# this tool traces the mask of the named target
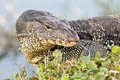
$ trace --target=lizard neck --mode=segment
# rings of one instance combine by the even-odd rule
[[[68,21],[69,24],[73,30],[77,32],[80,39],[84,39],[89,40],[87,39],[92,40],[92,36],[90,34],[90,29],[94,28],[93,27],[87,19],[84,19],[80,20]]]
[[[80,31],[87,32],[91,27],[92,29],[92,26],[89,21],[88,19],[80,19],[82,20],[78,20],[68,21],[70,26],[72,26],[70,27],[76,31]]]

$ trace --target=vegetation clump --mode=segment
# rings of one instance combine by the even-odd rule
[[[76,59],[69,60],[65,62],[62,62],[61,59],[61,52],[58,50],[57,50],[52,54],[57,57],[52,61],[49,61],[47,58],[45,59],[46,63],[40,63],[39,70],[39,72],[34,72],[34,74],[33,76],[29,76],[28,77],[27,72],[25,69],[25,67],[22,72],[19,72],[14,75],[14,79],[5,79],[8,80],[120,80],[120,47],[118,46],[114,46],[108,56],[109,57],[101,58],[100,52],[96,52],[96,57],[94,58],[90,58],[90,56],[81,56],[79,60],[74,60]]]

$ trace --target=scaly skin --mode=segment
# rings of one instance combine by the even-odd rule
[[[17,21],[16,25],[16,29],[19,42],[20,42],[20,46],[21,50],[24,54],[25,57],[29,63],[34,64],[39,64],[37,63],[43,60],[44,56],[51,54],[52,51],[49,50],[55,47],[53,46],[57,46],[56,45],[69,47],[72,46],[77,45],[77,41],[79,41],[79,38],[76,32],[72,30],[66,21],[59,18],[48,12],[39,11],[33,10],[30,10],[26,11],[21,15]]]
[[[72,29],[74,29],[74,31],[76,31],[81,40],[82,39],[87,40],[91,40],[97,42],[98,42],[104,45],[105,48],[110,51],[113,45],[117,45],[120,46],[120,16],[103,16],[99,17],[95,17],[86,19],[71,21],[69,21],[69,23]]]
[[[20,46],[21,50],[24,54],[24,55],[28,62],[34,65],[36,65],[44,59],[44,56],[52,55],[52,52],[56,49],[60,49],[63,55],[62,56],[64,62],[66,59],[79,58],[81,54],[82,55],[88,55],[88,51],[91,55],[91,57],[94,57],[96,52],[96,51],[100,51],[102,56],[103,57],[107,56],[107,54],[106,50],[103,46],[108,38],[109,38],[109,35],[114,35],[114,38],[111,39],[115,42],[114,43],[119,45],[120,37],[120,28],[119,23],[117,25],[118,18],[112,19],[115,17],[108,17],[110,16],[102,17],[90,18],[90,19],[74,21],[67,21],[63,19],[59,18],[48,12],[33,10],[29,10],[27,11],[26,11],[21,15],[17,21],[16,25],[16,29],[19,42],[20,42]],[[78,45],[78,40],[80,43],[83,43]],[[118,27],[115,27],[111,25],[115,25]],[[116,24],[113,23],[116,21]],[[82,39],[79,41],[79,38]],[[109,27],[111,26],[114,28]]]
[[[103,45],[93,41],[89,40],[80,40],[80,43],[82,44],[71,47],[68,48],[68,47],[61,48],[61,52],[63,53],[62,56],[62,60],[64,61],[73,59],[76,60],[80,58],[80,54],[81,55],[87,56],[90,55],[90,57],[95,57],[97,51],[99,51],[101,53],[101,57],[106,57],[108,53],[107,52],[107,51],[104,47]]]

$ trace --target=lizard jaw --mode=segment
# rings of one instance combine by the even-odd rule
[[[77,41],[68,41],[64,40],[62,41],[59,39],[55,40],[42,38],[43,37],[39,37],[39,40],[40,38],[41,42],[43,45],[47,44],[51,45],[49,44],[54,45],[56,45],[68,47],[74,46],[78,44]]]
[[[49,43],[56,45],[62,46],[69,47],[77,45],[77,41],[60,41],[59,39],[55,40],[57,41],[49,40],[48,39]]]

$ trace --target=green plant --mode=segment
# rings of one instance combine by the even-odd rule
[[[15,80],[111,80],[115,79],[120,80],[120,47],[118,46],[114,46],[108,56],[109,57],[101,58],[100,52],[96,52],[96,57],[94,58],[90,58],[90,56],[81,56],[79,60],[72,59],[72,60],[64,62],[61,61],[61,52],[58,50],[56,50],[53,54],[55,57],[56,58],[52,61],[48,61],[48,59],[46,59],[46,64],[44,63],[40,63],[39,72],[35,73],[34,74],[36,75],[29,77],[28,77],[27,72],[24,67],[22,71],[23,72],[19,72],[15,74],[14,79]],[[13,80],[11,79],[5,79],[8,80]]]

